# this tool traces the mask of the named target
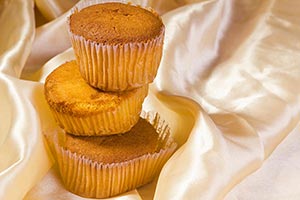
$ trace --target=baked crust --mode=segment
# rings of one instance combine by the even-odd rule
[[[65,63],[56,69],[46,78],[45,85],[45,95],[46,99],[50,106],[58,112],[68,114],[72,116],[84,116],[96,114],[101,112],[105,112],[112,111],[122,104],[122,102],[129,98],[131,98],[135,95],[140,95],[144,97],[148,94],[140,90],[147,90],[147,84],[143,87],[128,91],[121,92],[104,92],[96,88],[91,87],[82,77],[79,71],[79,68],[75,61],[71,61]]]
[[[125,91],[121,93],[115,92],[104,92],[98,89],[94,88],[84,81],[80,74],[78,66],[74,60],[61,65],[56,69],[46,78],[45,86],[45,96],[54,117],[59,126],[69,133],[82,136],[99,136],[117,134],[123,133],[129,131],[138,121],[144,99],[147,95],[148,91],[148,85],[128,91]]]
[[[68,150],[79,155],[82,155],[88,159],[95,161],[99,163],[118,163],[126,161],[131,160],[138,157],[148,153],[153,153],[157,150],[158,146],[158,134],[152,125],[144,119],[140,118],[137,124],[129,131],[123,134],[112,135],[108,136],[84,136],[86,137],[70,135],[66,133],[64,138],[61,142],[63,147]]]
[[[158,36],[164,31],[164,26],[161,19],[154,11],[150,11],[140,7],[128,4],[112,2],[113,3],[103,3],[90,6],[72,14],[69,19],[70,30],[73,34],[84,37],[85,39],[105,44],[118,44],[136,42],[145,42]]]

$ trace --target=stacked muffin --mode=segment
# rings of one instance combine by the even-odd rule
[[[81,196],[101,198],[117,195],[150,182],[159,172],[163,165],[175,150],[176,145],[169,136],[169,127],[155,114],[143,113],[141,118],[142,103],[148,92],[148,84],[152,82],[155,77],[161,59],[164,33],[164,26],[159,16],[152,10],[145,9],[138,6],[115,2],[95,1],[82,1],[73,9],[68,21],[69,32],[76,59],[65,63],[53,71],[47,78],[45,84],[45,96],[55,119],[64,132],[58,134],[50,140],[57,160],[61,176],[67,189]]]

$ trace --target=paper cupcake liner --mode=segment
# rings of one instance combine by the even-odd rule
[[[81,136],[93,136],[117,134],[126,132],[130,130],[137,122],[142,109],[142,105],[144,100],[148,93],[148,85],[138,89],[137,93],[130,97],[125,99],[121,102],[119,106],[112,110],[105,111],[94,114],[79,116],[66,113],[59,112],[53,108],[50,107],[54,117],[60,127],[70,134]]]
[[[80,67],[80,71],[84,79],[91,85],[105,91],[120,91],[129,90],[152,82],[156,75],[161,60],[164,35],[164,27],[161,32],[157,37],[147,41],[141,42],[135,42],[120,44],[106,44],[98,43],[85,39],[84,37],[73,34],[70,29],[70,22],[68,17],[68,30],[77,61]],[[71,13],[75,13],[88,6],[99,3],[112,2],[110,1],[97,1],[83,1],[78,4],[72,9]],[[155,13],[152,9],[147,9],[154,13]],[[116,1],[119,2],[125,3],[125,1]]]
[[[177,145],[170,136],[170,130],[167,124],[161,120],[158,114],[145,114],[145,118],[155,127],[159,135],[160,144],[157,148],[158,152],[146,154],[131,160],[119,163],[106,164],[95,162],[83,156],[69,151],[60,146],[58,141],[55,141],[54,148],[59,169],[65,187],[70,191],[76,194],[84,197],[99,198],[104,198],[114,196],[136,188],[152,181],[160,172],[164,164],[171,156],[176,149]]]

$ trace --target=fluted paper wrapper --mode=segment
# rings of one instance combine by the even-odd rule
[[[147,154],[125,162],[108,164],[100,163],[93,161],[86,157],[69,151],[60,146],[58,141],[54,141],[52,147],[54,150],[60,173],[64,184],[67,189],[72,192],[83,197],[100,198],[104,198],[114,196],[136,188],[150,182],[159,174],[161,169],[165,163],[171,156],[176,149],[177,145],[170,136],[170,130],[167,124],[160,118],[158,114],[150,113],[142,113],[143,117],[153,125],[159,135],[159,144],[157,147],[157,152]]]
[[[80,71],[84,79],[91,85],[105,91],[120,91],[129,90],[152,82],[156,75],[161,60],[164,36],[164,27],[158,36],[147,41],[116,44],[108,44],[98,43],[88,40],[81,36],[73,34],[70,28],[70,21],[68,17],[68,30],[77,61],[80,67]],[[99,0],[97,1],[86,1],[80,2],[77,6],[72,9],[71,14],[75,13],[88,6],[99,3],[105,3],[110,1]],[[153,10],[148,9],[156,15],[157,15]],[[118,1],[124,3],[124,1]]]
[[[131,97],[126,98],[113,110],[109,110],[101,112],[94,114],[81,116],[79,115],[72,115],[65,113],[59,112],[53,108],[50,108],[55,119],[59,126],[69,133],[74,135],[83,136],[92,136],[109,135],[123,133],[129,131],[137,122],[142,109],[142,105],[144,100],[148,93],[148,84],[142,87],[137,89],[138,91]]]

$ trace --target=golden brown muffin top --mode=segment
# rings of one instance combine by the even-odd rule
[[[88,159],[102,163],[117,163],[127,161],[149,153],[154,153],[157,149],[159,141],[158,138],[158,134],[152,125],[144,119],[140,118],[138,122],[129,132],[122,134],[106,136],[83,136],[76,136],[69,134],[65,134],[64,143],[65,144],[61,144],[65,149],[69,150],[73,153],[84,156]]]
[[[104,92],[98,89],[94,88],[87,84],[80,74],[79,67],[74,59],[73,61],[67,62],[63,64],[57,68],[51,73],[47,77],[45,82],[44,89],[46,99],[50,106],[58,112],[67,113],[74,116],[84,116],[98,113],[100,112],[114,110],[124,99],[129,98],[142,90],[147,88],[138,88],[133,90],[120,93],[108,92]]]
[[[127,4],[119,3],[113,2],[115,3],[105,3],[93,5],[85,8],[71,15],[69,19],[70,31],[76,35],[83,36],[85,39],[97,42],[97,43],[116,44],[132,42],[138,42],[147,41],[156,37],[164,30],[164,26],[159,16],[153,12],[147,10],[140,7]]]

